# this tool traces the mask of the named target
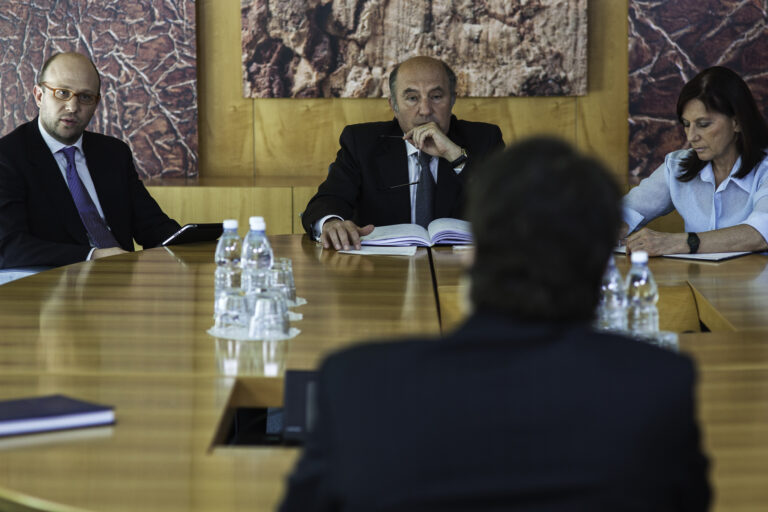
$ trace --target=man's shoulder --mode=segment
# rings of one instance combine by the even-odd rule
[[[351,382],[362,382],[368,379],[378,380],[377,375],[383,372],[388,373],[405,361],[412,361],[430,352],[437,344],[435,338],[414,338],[402,340],[383,340],[356,344],[333,353],[326,358],[321,367],[323,373],[334,379],[342,378]]]
[[[15,152],[19,150],[24,142],[29,138],[32,133],[32,129],[37,128],[34,125],[35,121],[33,120],[19,125],[10,132],[0,138],[0,152],[4,153]]]
[[[123,140],[112,136],[89,131],[85,131],[83,134],[83,139],[84,151],[88,149],[88,146],[114,149],[119,148],[124,150],[130,148]]]
[[[356,135],[376,135],[388,133],[393,131],[402,132],[395,121],[380,121],[378,122],[370,122],[346,125],[342,132],[353,133]]]
[[[499,126],[491,123],[464,120],[456,118],[455,122],[458,128],[465,130],[471,130],[494,131],[500,131]]]
[[[479,149],[480,151],[492,149],[498,149],[503,146],[503,140],[501,130],[497,125],[484,122],[460,120],[454,116],[451,121],[451,126],[449,132],[449,137],[466,144],[477,146],[473,149]]]
[[[669,400],[677,400],[681,394],[685,395],[690,393],[696,379],[696,369],[693,360],[686,355],[620,335],[592,331],[563,354],[575,367],[590,368],[589,379],[609,381],[625,390],[626,394],[636,393],[640,396],[657,393],[664,393]]]

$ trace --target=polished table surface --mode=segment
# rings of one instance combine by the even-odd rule
[[[175,247],[172,252],[161,248],[56,269],[1,286],[0,294],[0,399],[56,393],[116,406],[117,423],[114,427],[73,431],[40,439],[36,435],[0,440],[0,497],[27,495],[88,510],[273,510],[282,493],[283,481],[298,451],[291,448],[209,448],[236,379],[220,373],[217,341],[206,333],[213,320],[214,244]],[[276,255],[292,257],[298,294],[308,302],[294,310],[304,317],[293,325],[302,331],[298,337],[278,345],[272,361],[255,361],[249,372],[258,374],[260,363],[274,374],[274,363],[288,368],[314,368],[326,352],[357,340],[417,333],[440,333],[428,253],[424,248],[413,258],[363,257],[324,252],[303,237],[290,235],[271,237]],[[252,350],[263,358],[266,351]]]
[[[233,377],[230,357],[238,357],[230,341],[215,339],[205,332],[212,324],[213,294],[213,244],[154,249],[56,269],[0,286],[0,399],[59,393],[116,406],[116,426],[0,439],[0,502],[42,500],[42,508],[52,510],[107,510],[273,510],[283,492],[284,480],[299,453],[296,448],[274,447],[238,448],[215,446],[214,439],[227,405],[260,401],[258,405],[280,405],[281,379],[270,377],[288,368],[314,368],[327,352],[356,341],[418,333],[435,335],[461,322],[461,275],[466,253],[445,248],[418,251],[415,257],[356,256],[324,251],[303,236],[271,236],[276,255],[292,258],[298,295],[307,299],[306,305],[293,309],[304,317],[294,324],[302,334],[284,343],[253,343],[249,367],[241,365]],[[707,450],[714,460],[713,477],[716,489],[716,510],[760,510],[768,503],[768,350],[768,257],[755,255],[716,264],[660,259],[652,259],[652,268],[661,286],[662,320],[677,300],[664,304],[665,292],[679,298],[715,332],[681,335],[680,348],[697,359],[700,372],[699,403]],[[626,262],[619,257],[619,266],[626,272]]]

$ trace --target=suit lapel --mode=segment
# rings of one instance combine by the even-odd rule
[[[86,231],[65,180],[55,159],[39,132],[37,118],[35,120],[27,124],[27,157],[30,164],[29,168],[32,175],[30,181],[34,186],[39,186],[49,199],[52,211],[54,211],[66,228],[68,232],[74,239],[83,244],[89,243]]]
[[[391,202],[388,207],[400,217],[403,217],[402,223],[409,223],[411,216],[410,193],[407,154],[405,142],[400,139],[391,137],[378,137],[374,154],[376,186],[382,196],[387,198]],[[402,136],[402,131],[396,121],[393,121],[388,130],[380,135],[392,136]]]
[[[115,155],[109,155],[102,151],[99,145],[95,144],[91,133],[84,131],[83,138],[83,151],[91,178],[102,210],[104,214],[105,220],[112,230],[116,237],[114,221],[113,210],[115,207],[115,201],[111,200],[112,196],[111,191],[113,187],[110,178],[110,161],[114,161]]]

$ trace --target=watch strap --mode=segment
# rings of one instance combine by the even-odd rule
[[[455,168],[465,163],[468,159],[467,150],[463,148],[461,149],[462,153],[458,158],[457,157],[454,161],[450,162],[450,166],[451,168]]]
[[[700,243],[700,240],[698,236],[695,232],[689,232],[688,234],[687,243],[689,247],[689,254],[696,254],[698,251]]]

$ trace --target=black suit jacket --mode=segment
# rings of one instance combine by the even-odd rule
[[[37,119],[20,126],[0,140],[0,267],[37,266],[58,266],[85,260],[91,248],[86,231],[61,171],[39,132]],[[167,217],[149,194],[136,173],[131,152],[126,144],[115,138],[86,131],[83,135],[83,151],[106,221],[120,246],[127,251],[133,251],[133,240],[145,247],[155,247],[179,228],[178,223]]]
[[[313,224],[327,215],[334,214],[353,221],[360,226],[371,224],[378,225],[411,223],[410,186],[403,186],[409,183],[406,146],[402,140],[390,136],[403,136],[397,120],[386,122],[366,123],[346,126],[340,137],[340,147],[335,161],[329,167],[327,178],[320,186],[316,195],[311,199],[302,215],[302,225],[311,236]],[[497,126],[485,123],[461,121],[452,116],[447,136],[455,143],[467,150],[469,159],[458,176],[445,159],[439,159],[437,187],[434,203],[435,218],[447,217],[463,218],[465,183],[470,176],[474,165],[495,150],[503,148],[502,133]]]
[[[366,344],[332,355],[322,366],[319,378],[317,424],[291,477],[281,511],[293,511],[621,511],[704,511],[710,503],[706,458],[702,455],[694,410],[694,368],[688,358],[624,337],[592,332],[587,327],[528,325],[481,313],[445,339]]]

